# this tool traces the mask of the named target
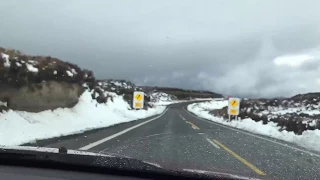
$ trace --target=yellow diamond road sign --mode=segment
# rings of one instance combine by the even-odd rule
[[[137,101],[141,101],[143,97],[141,94],[136,94],[135,98]]]
[[[230,101],[230,105],[233,107],[237,107],[239,104],[238,100],[237,99],[233,99]]]
[[[133,103],[132,101],[133,105],[132,103],[134,109],[143,109],[144,105],[144,92],[140,91],[135,91],[133,94]]]

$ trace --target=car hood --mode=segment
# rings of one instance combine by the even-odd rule
[[[40,147],[24,146],[0,146],[0,154],[4,152],[17,154],[21,155],[29,155],[31,154],[40,156],[45,154],[47,159],[62,162],[69,162],[68,155],[77,156],[76,160],[79,160],[75,163],[80,163],[86,164],[100,166],[108,168],[116,166],[121,168],[119,169],[145,170],[157,172],[177,175],[182,176],[191,177],[196,175],[197,177],[201,176],[208,177],[218,177],[240,179],[260,179],[257,177],[249,177],[241,175],[233,174],[228,172],[216,171],[208,171],[193,169],[185,169],[181,168],[173,169],[165,169],[159,164],[151,162],[140,160],[135,159],[130,157],[106,154],[76,150],[68,150],[65,152],[61,152],[59,148]],[[75,158],[71,158],[69,163],[74,163]],[[49,158],[47,157],[49,153]]]
[[[58,148],[42,147],[24,146],[0,146],[0,149],[5,150],[14,150],[31,151],[43,152],[52,153],[59,153],[59,149]],[[99,156],[116,157],[114,156],[105,154],[90,152],[86,151],[72,150],[68,149],[66,153],[68,154],[81,155],[95,156]]]

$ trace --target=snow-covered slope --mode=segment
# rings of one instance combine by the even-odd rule
[[[98,85],[104,89],[105,90],[113,92],[117,92],[119,90],[128,89],[126,90],[134,89],[136,86],[132,83],[130,81],[120,80],[115,80],[109,79],[107,80],[100,80],[98,81]]]
[[[160,92],[152,92],[150,95],[151,101],[157,102],[158,101],[170,101],[177,100],[177,97],[173,95],[170,95],[166,93]]]
[[[0,114],[0,145],[17,145],[34,141],[38,139],[44,139],[74,134],[93,129],[105,127],[120,123],[148,117],[158,114],[161,114],[167,107],[159,106],[145,110],[130,110],[129,104],[122,97],[110,92],[107,93],[113,97],[109,102],[100,104],[93,100],[89,91],[85,91],[81,96],[77,105],[72,108],[62,108],[51,111],[51,110],[35,113],[16,111],[8,110],[10,111]]]
[[[309,130],[303,131],[301,135],[297,135],[293,132],[289,132],[285,130],[280,131],[281,127],[279,127],[277,123],[273,122],[268,122],[267,124],[263,124],[262,120],[257,122],[249,118],[247,118],[240,120],[234,120],[229,122],[223,117],[218,117],[209,112],[213,110],[218,110],[228,105],[228,101],[224,100],[225,101],[214,101],[197,103],[191,104],[187,107],[188,111],[189,111],[198,116],[212,121],[230,126],[237,128],[246,130],[255,133],[264,135],[294,143],[303,147],[306,147],[313,150],[320,151],[320,145],[319,141],[320,137],[320,130],[317,129],[313,130]]]
[[[177,103],[187,102],[200,101],[217,99],[222,99],[220,98],[196,98],[188,100],[178,100],[178,98],[176,96],[172,95],[162,92],[151,92],[150,95],[151,103],[156,106],[164,106]]]
[[[151,92],[150,95],[150,100],[152,104],[153,102],[153,104],[158,106],[161,105],[168,105],[174,103],[178,101],[176,96],[167,94],[168,93],[160,92]]]

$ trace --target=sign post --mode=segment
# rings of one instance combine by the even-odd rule
[[[237,120],[237,118],[238,114],[239,116],[240,106],[240,99],[238,98],[230,97],[228,101],[228,109],[229,121],[231,120],[231,116],[235,116]]]
[[[144,105],[144,92],[136,91],[133,93],[133,108],[136,109],[143,109]]]

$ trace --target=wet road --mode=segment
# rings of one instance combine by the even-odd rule
[[[252,177],[256,177],[264,179],[320,179],[320,155],[281,141],[270,138],[249,133],[199,118],[186,111],[187,102],[168,106],[168,109],[162,114],[158,116],[113,126],[108,128],[92,131],[77,135],[41,141],[38,142],[37,146],[58,147],[63,146],[70,149],[78,149],[105,153],[134,158],[157,164],[165,168],[174,169],[193,169],[220,172],[224,172]]]

